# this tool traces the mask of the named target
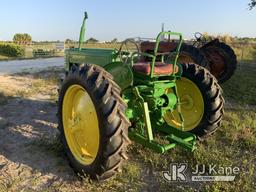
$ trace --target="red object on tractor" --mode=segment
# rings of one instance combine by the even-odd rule
[[[219,83],[223,83],[232,77],[236,69],[237,63],[236,55],[235,54],[231,47],[224,43],[219,41],[220,40],[216,39],[209,42],[198,48],[196,46],[185,43],[182,44],[180,51],[179,62],[191,63],[195,63],[206,68],[218,79]],[[159,53],[175,52],[177,46],[177,42],[173,41],[169,41],[167,42],[161,42],[159,46]],[[141,44],[141,52],[152,53],[154,52],[155,42],[143,41]],[[150,58],[145,57],[144,59],[146,63],[146,61],[150,61]],[[160,57],[156,60],[160,61]]]

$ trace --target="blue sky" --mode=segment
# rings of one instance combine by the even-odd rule
[[[89,17],[87,24],[87,30],[86,37],[93,37],[100,40],[110,40],[116,37],[120,40],[130,37],[155,37],[161,28],[161,22],[165,23],[165,29],[184,33],[184,38],[191,38],[196,31],[205,32],[212,34],[229,34],[234,36],[249,37],[256,37],[256,9],[249,11],[247,5],[250,0],[186,0],[180,1],[168,0],[118,0],[68,0],[43,0],[39,1],[33,0],[9,0],[0,2],[0,40],[11,40],[15,33],[27,33],[31,34],[34,40],[64,40],[68,38],[76,40],[78,38],[84,10],[87,10]]]

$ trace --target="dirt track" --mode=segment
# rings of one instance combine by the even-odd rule
[[[8,97],[6,105],[0,105],[0,178],[0,191],[10,190],[13,191],[36,191],[48,189],[52,187],[59,188],[65,181],[65,185],[69,185],[66,181],[71,182],[74,178],[74,182],[79,182],[63,156],[58,141],[58,133],[55,112],[56,114],[56,105],[54,101],[49,98],[53,91],[55,94],[58,88],[54,85],[48,84],[46,89],[40,93],[33,94],[33,84],[37,81],[43,80],[34,79],[29,76],[0,76],[0,88]],[[22,90],[31,91],[30,95],[23,97],[19,96]]]
[[[63,66],[64,60],[64,58],[62,57],[55,57],[53,58],[43,58],[27,60],[22,60],[4,61],[0,61],[0,74],[11,74],[24,71],[35,71],[45,69],[49,67],[59,66]]]

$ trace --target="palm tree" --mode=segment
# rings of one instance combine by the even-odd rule
[[[13,40],[14,43],[19,44],[21,41],[22,35],[19,33],[18,33],[14,35]]]
[[[13,38],[13,42],[17,44],[26,44],[24,45],[29,44],[32,42],[32,38],[29,34],[25,33],[23,34],[18,33],[16,34],[15,34]]]
[[[29,34],[25,33],[24,35],[23,33],[24,39],[24,43],[26,44],[30,44],[32,42],[32,38]]]

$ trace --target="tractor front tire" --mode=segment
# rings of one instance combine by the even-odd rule
[[[88,64],[81,66],[73,66],[63,82],[59,93],[58,112],[58,118],[59,128],[64,149],[71,166],[77,174],[81,176],[88,175],[93,179],[99,180],[103,180],[113,176],[116,172],[121,170],[121,165],[124,159],[127,159],[126,150],[126,146],[130,141],[128,137],[128,128],[130,124],[129,120],[125,117],[124,112],[127,106],[120,96],[120,87],[113,81],[113,77],[101,67]]]

